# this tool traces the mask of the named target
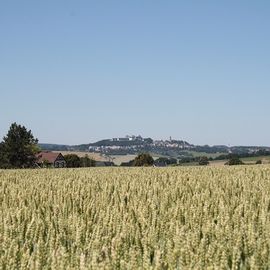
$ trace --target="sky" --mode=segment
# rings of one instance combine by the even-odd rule
[[[93,142],[101,139],[129,135],[140,135],[157,139],[182,139],[194,144],[257,145],[270,146],[270,1],[228,0],[224,1],[128,0],[119,1],[48,0],[44,1],[28,0],[2,0],[0,4],[0,139],[6,134],[11,123],[16,122],[26,126],[42,143],[79,144]]]

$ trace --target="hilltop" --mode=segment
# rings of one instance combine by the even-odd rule
[[[126,136],[117,138],[105,139],[92,143],[76,145],[52,144],[38,144],[43,150],[58,151],[76,151],[96,153],[104,155],[133,155],[142,152],[148,152],[158,156],[166,156],[178,158],[195,156],[204,154],[210,157],[225,154],[231,154],[248,155],[253,154],[259,151],[263,154],[266,151],[270,151],[270,147],[258,146],[235,146],[231,147],[224,145],[216,145],[212,146],[206,145],[195,145],[183,140],[170,139],[166,140],[154,140],[151,138],[144,138],[140,136]]]

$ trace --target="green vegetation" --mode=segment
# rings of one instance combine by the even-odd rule
[[[25,127],[14,123],[12,123],[7,134],[3,139],[0,145],[0,168],[30,168],[34,166],[36,158],[35,156],[39,150],[38,144],[37,146],[38,141],[32,134],[31,130],[28,131]]]
[[[133,165],[136,166],[152,166],[154,164],[154,160],[150,154],[146,153],[141,153],[143,154],[139,154],[134,160],[134,161]]]
[[[161,158],[157,158],[154,162],[155,165],[158,166],[165,166],[176,165],[177,163],[177,159],[173,158],[159,157]]]
[[[205,166],[209,164],[209,161],[207,157],[203,156],[199,158],[199,160],[198,164],[202,166]]]
[[[74,154],[68,154],[64,156],[64,157],[66,161],[67,165],[68,168],[72,168],[87,167],[95,167],[96,165],[96,164],[95,160],[89,158],[88,155],[84,155],[86,156],[80,158],[78,155]]]
[[[138,155],[137,155],[134,160],[131,160],[126,162],[122,162],[120,165],[120,166],[125,167],[136,167],[149,166],[153,166],[154,162],[154,160],[152,156],[148,153],[142,153]]]
[[[242,158],[240,159],[244,162],[249,162],[253,163],[252,162],[254,163],[258,160],[264,160],[265,162],[269,162],[270,164],[270,156],[257,156],[255,157],[250,157]]]
[[[75,154],[68,154],[64,156],[68,168],[76,168],[81,167],[81,162],[79,156],[78,156]]]
[[[150,144],[154,141],[150,138],[146,138],[143,140],[138,140],[138,139],[130,141],[114,141],[107,139],[96,142],[97,143],[88,144],[87,147],[92,146],[130,146],[141,145]]]
[[[187,154],[186,157],[190,156],[193,157],[203,157],[212,158],[214,159],[222,155],[226,155],[227,153],[218,152],[214,153],[201,152],[191,151],[186,151],[182,152]]]
[[[88,154],[87,156],[86,154],[85,156],[80,158],[80,161],[81,167],[95,167],[96,165],[96,161],[93,159],[89,158]]]
[[[227,165],[231,166],[234,165],[242,165],[244,164],[240,158],[236,155],[231,155],[229,161],[224,164]]]

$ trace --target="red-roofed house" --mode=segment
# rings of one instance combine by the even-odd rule
[[[46,167],[50,166],[56,168],[61,168],[66,167],[66,163],[65,159],[61,153],[58,153],[46,151],[45,152],[41,152],[36,155],[37,159],[37,164],[41,167]]]

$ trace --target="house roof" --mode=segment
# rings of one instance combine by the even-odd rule
[[[54,163],[59,156],[59,155],[63,156],[62,155],[61,153],[49,152],[41,152],[36,155],[37,159],[37,163],[41,163],[45,161],[48,161],[50,163]]]

